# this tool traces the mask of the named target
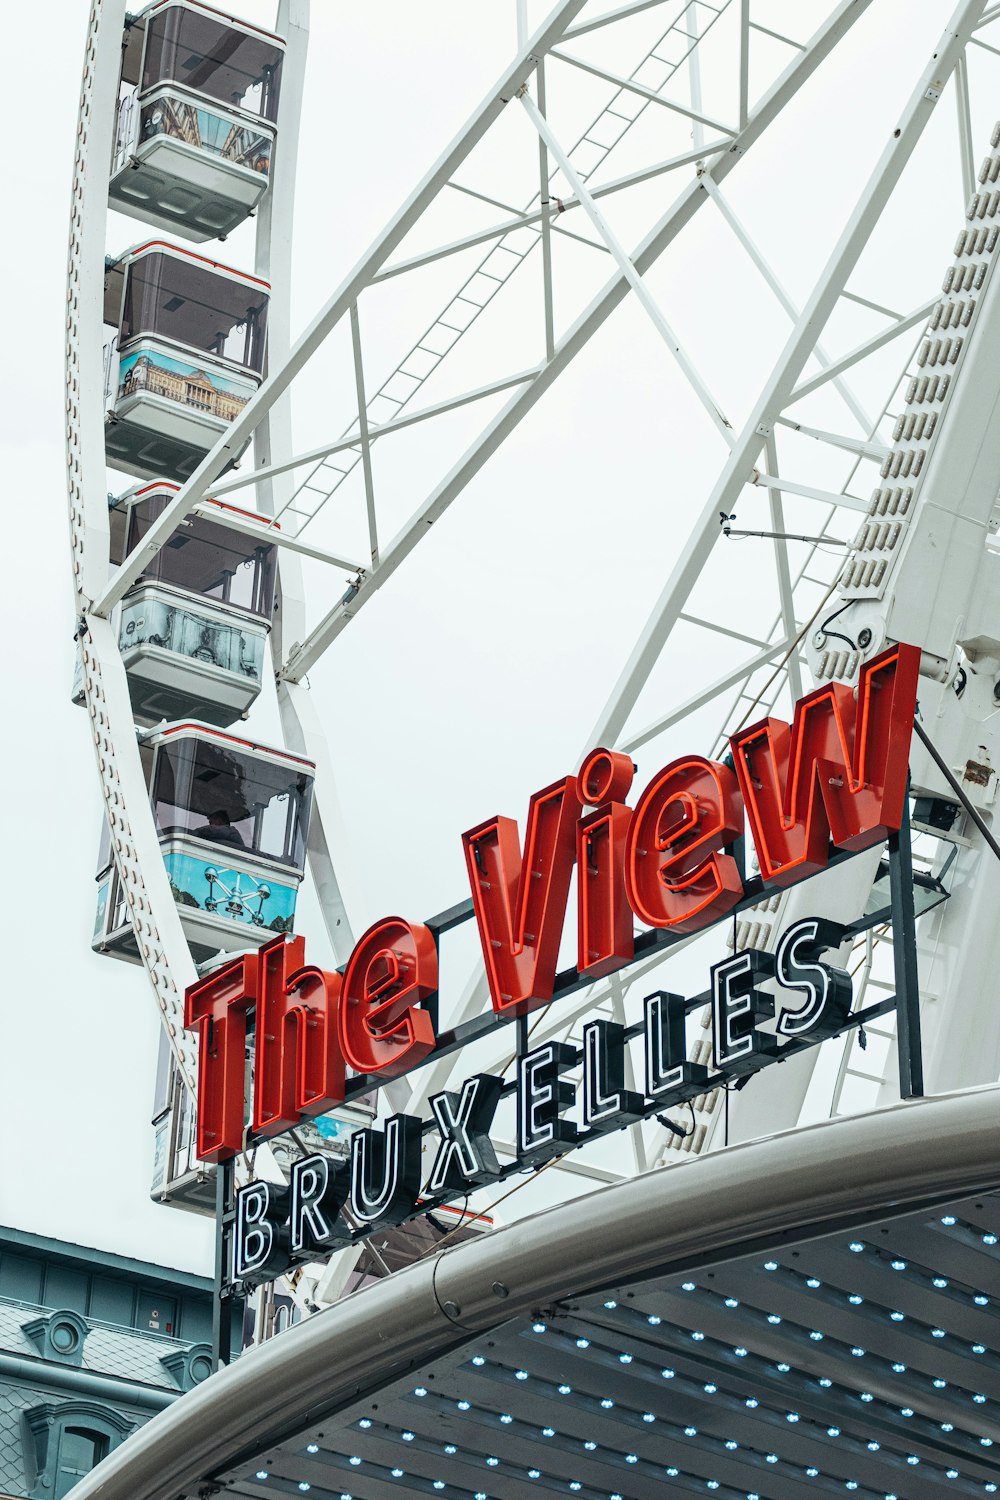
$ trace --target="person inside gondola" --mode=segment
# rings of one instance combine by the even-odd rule
[[[193,836],[245,849],[245,842],[238,829],[232,825],[228,814],[223,808],[211,813],[206,824],[192,830]]]

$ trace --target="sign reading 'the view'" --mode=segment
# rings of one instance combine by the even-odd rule
[[[732,765],[689,754],[660,769],[629,807],[635,769],[629,757],[603,748],[591,751],[578,775],[562,777],[530,799],[523,852],[515,821],[495,815],[461,836],[495,1019],[499,1024],[551,1003],[572,875],[577,872],[577,978],[588,981],[623,968],[634,959],[635,923],[677,933],[693,933],[722,918],[742,900],[745,885],[732,847],[748,827],[765,887],[789,886],[826,865],[830,844],[854,852],[873,846],[901,825],[919,662],[919,649],[900,644],[863,666],[856,695],[841,683],[826,684],[797,703],[792,726],[770,717],[731,737]],[[255,1059],[250,1134],[272,1136],[343,1102],[348,1068],[374,1082],[402,1075],[434,1056],[438,971],[437,935],[426,925],[393,916],[378,921],[359,939],[342,973],[306,965],[303,939],[280,940],[231,961],[186,991],[186,1025],[201,1032],[197,1153],[204,1160],[223,1162],[243,1149],[246,1134],[245,1061],[249,1015],[254,1015]],[[702,1091],[707,1077],[684,1057],[685,998],[658,993],[647,998],[642,1029],[646,1059],[645,1096],[623,1088],[626,1034],[607,1021],[593,1021],[584,1033],[581,1125],[565,1118],[573,1087],[563,1075],[580,1057],[555,1042],[520,1057],[516,1082],[519,1156],[532,1163]],[[351,1163],[336,1171],[323,1157],[298,1163],[288,1192],[255,1182],[241,1194],[237,1256],[245,1274],[274,1275],[273,1263],[356,1237],[343,1223],[344,1204],[362,1233],[413,1214],[419,1194],[421,1120],[400,1114],[353,1138]],[[728,1076],[755,1070],[795,1038],[816,1040],[843,1026],[851,1004],[847,978],[819,962],[819,954],[840,941],[832,925],[815,919],[788,929],[775,953],[738,953],[711,971],[715,1068]],[[477,1074],[458,1092],[430,1099],[441,1142],[424,1192],[428,1201],[468,1189],[500,1173],[488,1134],[503,1084]],[[800,1007],[783,1011],[775,1034],[756,1027],[774,1003],[758,986],[769,977],[803,998]]]

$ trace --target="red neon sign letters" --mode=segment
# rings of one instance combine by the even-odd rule
[[[575,853],[575,828],[579,812],[575,778],[569,776],[531,796],[523,857],[515,820],[497,816],[462,836],[476,919],[480,931],[493,1006],[499,1015],[520,1016],[551,1000],[557,954],[562,932]]]
[[[473,903],[494,1011],[502,1018],[522,1016],[552,1001],[572,872],[578,870],[578,972],[595,978],[627,965],[634,955],[633,921],[686,934],[724,917],[743,896],[743,881],[730,847],[748,825],[766,884],[788,886],[825,866],[830,843],[856,852],[880,842],[901,823],[920,657],[918,648],[899,644],[862,668],[857,695],[841,684],[825,685],[798,702],[791,727],[770,717],[731,737],[732,767],[697,755],[681,757],[657,772],[630,808],[624,803],[635,773],[630,757],[601,748],[590,752],[577,776],[565,776],[530,798],[523,851],[514,819],[494,816],[462,835]],[[244,1069],[248,1011],[256,1010],[256,1057],[251,1132],[271,1136],[344,1101],[345,1069],[389,1079],[411,1070],[436,1049],[436,1034],[429,1002],[438,988],[438,951],[430,928],[391,916],[376,923],[358,941],[342,975],[305,964],[303,939],[279,937],[259,950],[233,960],[187,989],[184,1025],[200,1034],[197,1155],[216,1163],[233,1157],[244,1145]]]
[[[433,936],[425,926],[412,924],[392,916],[371,926],[355,946],[345,971],[339,1009],[339,1038],[344,1060],[359,1073],[379,1073],[387,1079],[402,1074],[418,1064],[435,1046],[435,1035],[431,1015],[418,1005],[437,992],[438,960]]]
[[[829,839],[838,847],[859,850],[872,846],[898,827],[906,788],[909,739],[916,699],[919,653],[915,647],[901,645],[877,657],[861,670],[856,701],[850,688],[836,682],[820,688],[798,702],[792,727],[770,718],[737,733],[730,742],[763,879],[786,886],[825,866]]]

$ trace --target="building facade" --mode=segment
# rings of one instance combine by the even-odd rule
[[[58,1500],[135,1431],[210,1374],[211,1282],[205,1278],[0,1226],[0,1495],[6,1500]]]

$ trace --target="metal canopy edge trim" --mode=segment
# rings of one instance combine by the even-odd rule
[[[455,1247],[366,1288],[245,1355],[159,1414],[74,1488],[74,1500],[170,1500],[196,1491],[211,1475],[358,1396],[398,1377],[408,1364],[427,1361],[471,1337],[547,1302],[690,1265],[760,1238],[828,1232],[832,1221],[910,1211],[924,1202],[1000,1186],[1000,1086],[992,1086],[900,1104],[861,1116],[842,1118],[742,1144],[596,1191]],[[493,1291],[497,1280],[508,1290],[505,1297]],[[445,1303],[460,1309],[449,1317]]]

